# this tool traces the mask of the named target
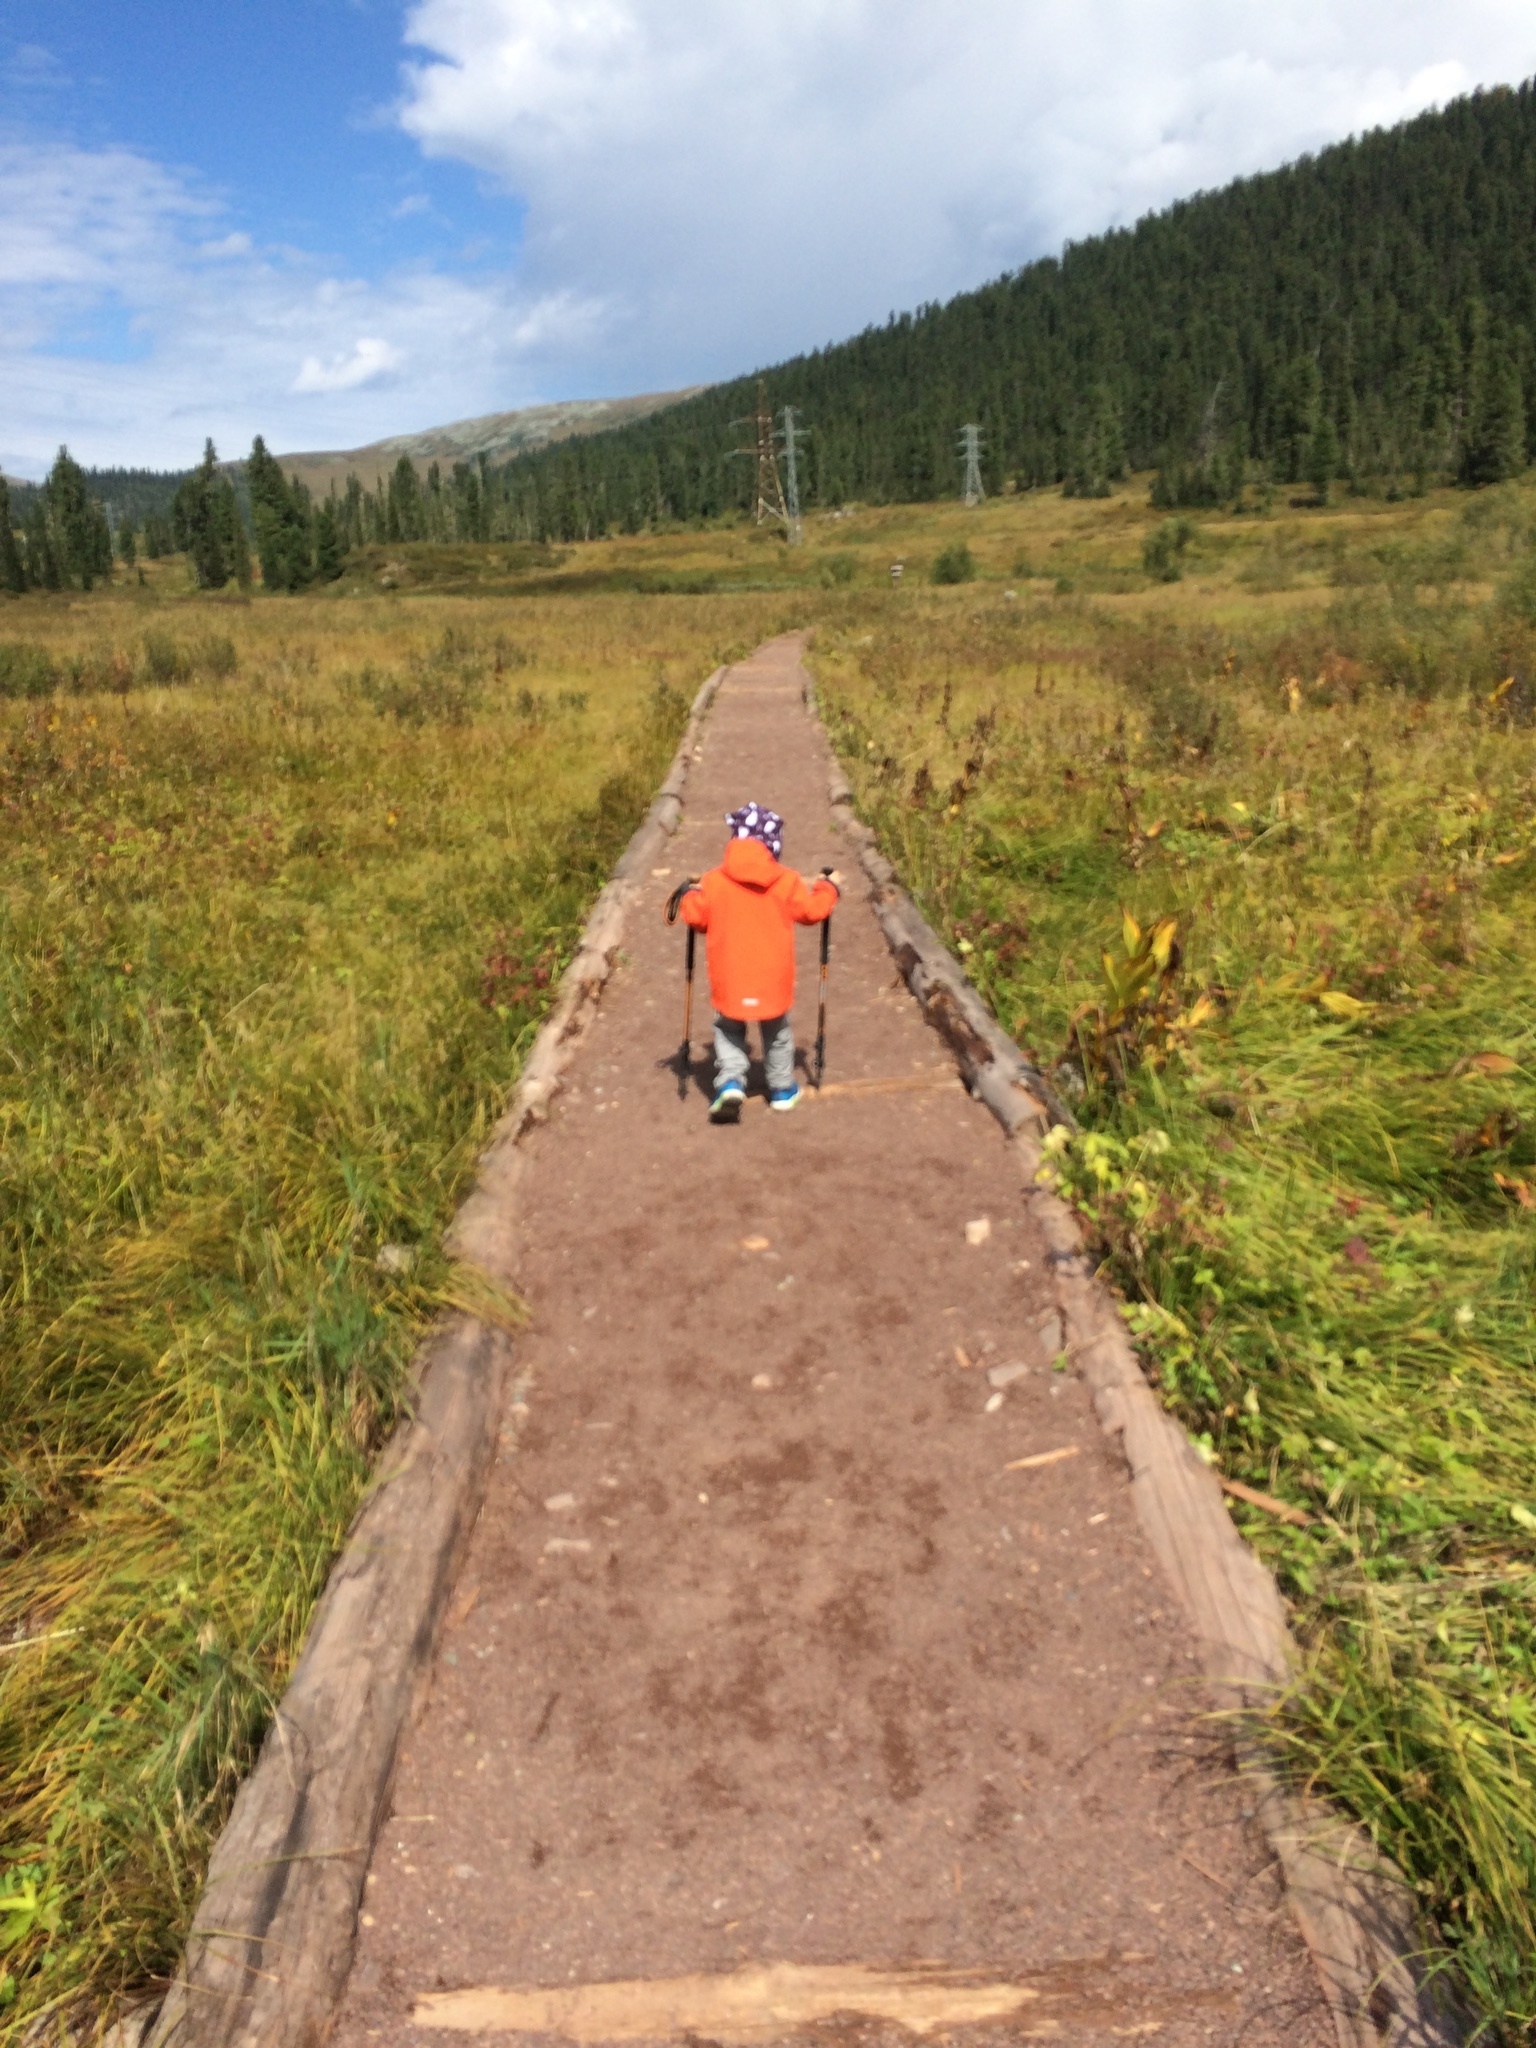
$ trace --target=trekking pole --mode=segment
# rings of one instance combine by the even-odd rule
[[[690,924],[687,928],[685,952],[685,1011],[683,1037],[677,1058],[680,1101],[686,1101],[691,1061],[691,1015],[697,929]],[[669,924],[676,922],[682,898],[690,888],[696,886],[697,878],[689,877],[671,894],[666,907],[666,917]]]
[[[822,1085],[825,1061],[825,1031],[827,987],[830,946],[831,913],[821,925],[818,1012],[818,1022],[814,1053],[815,1072],[813,1085],[819,1093]],[[822,869],[824,877],[830,877],[833,871],[830,867]]]

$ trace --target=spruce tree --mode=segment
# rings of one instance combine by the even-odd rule
[[[99,502],[90,494],[84,472],[69,454],[67,447],[61,446],[54,464],[39,493],[60,585],[88,591],[103,572],[101,538],[106,519]],[[111,553],[109,532],[106,549],[106,573],[110,574]]]
[[[402,453],[391,475],[389,486],[390,538],[406,542],[420,540],[426,537],[426,518],[421,486],[410,458]]]
[[[43,490],[39,489],[34,498],[25,531],[26,545],[26,574],[31,587],[57,592],[62,586],[61,568],[50,525],[47,502]]]
[[[1516,475],[1526,466],[1526,422],[1524,396],[1514,353],[1503,336],[1489,334],[1476,354],[1469,397],[1469,414],[1459,477],[1464,483],[1475,486],[1502,482]]]
[[[228,528],[219,487],[230,492],[228,481],[219,470],[215,446],[209,437],[201,464],[179,487],[172,505],[172,528],[179,547],[187,554],[199,589],[221,589],[228,582],[232,564],[227,550]]]
[[[315,560],[314,573],[316,581],[323,583],[334,582],[342,574],[346,552],[335,505],[330,499],[319,507],[315,522]]]
[[[0,588],[13,594],[23,594],[27,588],[26,567],[13,525],[13,520],[8,481],[0,474]]]
[[[264,585],[274,592],[295,592],[307,584],[313,571],[308,495],[296,481],[284,477],[280,465],[269,453],[261,436],[255,438],[246,469],[257,552]]]
[[[131,518],[125,511],[120,518],[117,533],[117,542],[118,554],[126,567],[133,567],[137,559],[137,551],[135,529]]]

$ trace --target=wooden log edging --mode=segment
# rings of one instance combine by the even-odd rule
[[[179,1972],[146,2035],[143,2048],[315,2048],[324,2038],[351,1964],[364,1879],[385,1812],[399,1741],[419,1701],[464,1545],[479,1512],[494,1456],[513,1352],[506,1329],[469,1315],[454,1315],[433,1331],[417,1355],[414,1411],[395,1433],[334,1566],[273,1723],[213,1852]],[[458,1262],[503,1288],[513,1281],[517,1186],[527,1157],[520,1142],[548,1110],[613,967],[628,909],[681,817],[683,791],[707,712],[726,672],[721,667],[701,687],[668,775],[595,904],[511,1099],[445,1241]]]
[[[972,1092],[995,1116],[1016,1148],[1029,1212],[1045,1240],[1069,1353],[1091,1390],[1101,1428],[1118,1440],[1130,1474],[1138,1518],[1196,1635],[1207,1680],[1228,1720],[1236,1760],[1254,1794],[1255,1813],[1284,1876],[1289,1905],[1318,1973],[1340,2048],[1465,2048],[1476,2030],[1443,1976],[1424,1960],[1434,1952],[1407,1881],[1364,1830],[1320,1800],[1300,1795],[1277,1769],[1260,1727],[1263,1711],[1294,1678],[1299,1660],[1278,1586],[1231,1521],[1218,1481],[1147,1382],[1111,1292],[1097,1276],[1076,1217],[1058,1195],[1039,1183],[1040,1138],[1051,1123],[1077,1126],[1055,1093],[1003,1030],[957,960],[929,926],[853,807],[853,795],[819,715],[814,685],[807,670],[806,704],[828,748],[830,799],[839,830],[857,849],[877,919],[910,990],[951,1049]]]

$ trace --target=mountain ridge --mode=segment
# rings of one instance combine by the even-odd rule
[[[333,480],[341,487],[350,473],[371,486],[405,455],[420,474],[435,460],[448,465],[482,456],[501,460],[563,440],[625,425],[702,393],[708,387],[698,384],[674,390],[610,398],[568,399],[470,417],[417,431],[390,435],[357,448],[342,450],[303,450],[274,454],[287,476],[297,475],[311,490],[323,496]]]

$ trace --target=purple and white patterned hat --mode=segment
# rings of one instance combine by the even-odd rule
[[[784,825],[782,817],[773,810],[752,802],[726,815],[726,821],[735,839],[756,839],[762,842],[777,860],[782,850]]]

